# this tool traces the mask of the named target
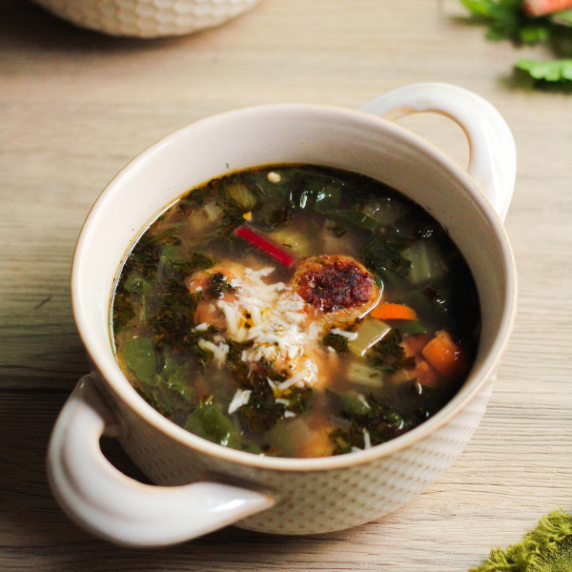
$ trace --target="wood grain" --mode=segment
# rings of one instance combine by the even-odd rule
[[[150,41],[112,38],[75,28],[20,0],[0,0],[0,571],[102,571],[383,570],[394,572],[461,572],[483,561],[491,548],[517,542],[546,513],[557,508],[572,509],[572,285],[572,96],[533,91],[510,77],[514,58],[529,54],[506,43],[490,44],[483,39],[483,30],[450,15],[440,2],[423,0],[265,0],[251,12],[219,28],[188,37]],[[286,538],[250,533],[232,527],[178,547],[152,551],[123,550],[90,537],[67,519],[52,497],[45,476],[45,453],[50,430],[70,390],[89,366],[70,311],[69,271],[75,240],[92,203],[113,175],[131,158],[165,134],[202,117],[243,106],[277,102],[315,102],[354,108],[388,89],[419,81],[445,81],[473,90],[492,102],[507,120],[515,136],[519,157],[516,191],[506,224],[519,270],[519,314],[487,413],[472,442],[450,470],[417,500],[388,517],[348,531],[316,537]],[[469,150],[461,130],[439,116],[410,117],[402,124],[430,139],[465,166]],[[114,442],[105,442],[106,455],[127,474],[142,478]]]

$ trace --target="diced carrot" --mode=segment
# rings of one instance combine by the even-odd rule
[[[426,346],[422,349],[422,354],[432,367],[441,375],[446,379],[450,379],[462,374],[466,366],[466,362],[461,347],[453,342],[450,335],[446,331],[442,330],[437,332],[434,338],[428,342]]]
[[[414,309],[402,304],[388,303],[381,303],[371,311],[371,317],[382,320],[417,320],[417,315]]]

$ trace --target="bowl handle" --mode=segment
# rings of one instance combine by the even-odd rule
[[[117,426],[116,420],[97,390],[92,376],[88,375],[80,381],[63,408],[52,433],[48,453],[48,475],[54,494],[69,516],[79,524],[99,536],[121,545],[132,546],[161,546],[185,541],[215,530],[273,506],[276,499],[261,493],[223,484],[203,482],[180,486],[166,487],[143,484],[123,474],[107,461],[99,446],[99,439],[106,429],[112,432]]]
[[[506,122],[495,108],[481,97],[465,89],[445,83],[420,83],[402,87],[384,94],[361,106],[358,110],[382,117],[391,121],[419,112],[434,112],[443,114],[459,124],[468,139],[470,155],[468,173],[489,200],[499,217],[504,221],[512,198],[516,174],[516,149],[513,136]]]

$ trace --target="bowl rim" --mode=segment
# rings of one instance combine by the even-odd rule
[[[83,225],[75,248],[72,265],[71,282],[73,314],[83,343],[92,362],[104,382],[103,392],[112,392],[114,397],[156,429],[190,449],[219,460],[259,469],[300,472],[335,470],[367,464],[406,450],[424,440],[449,423],[466,409],[488,383],[492,383],[499,362],[508,344],[515,320],[517,297],[517,280],[514,256],[504,226],[488,200],[464,169],[434,145],[405,128],[379,117],[360,111],[329,105],[297,103],[250,106],[216,114],[189,124],[165,136],[132,159],[113,177],[92,206]],[[112,369],[93,348],[90,342],[90,324],[84,308],[81,294],[82,253],[91,236],[91,231],[101,211],[105,209],[110,196],[119,191],[123,181],[133,169],[139,167],[165,146],[184,136],[188,131],[232,118],[238,114],[265,112],[289,113],[295,110],[339,114],[340,119],[364,119],[405,142],[441,164],[463,187],[470,195],[475,207],[487,221],[502,254],[505,289],[503,313],[490,350],[478,371],[470,373],[468,379],[456,395],[435,415],[407,433],[380,445],[350,454],[316,458],[292,458],[257,455],[224,447],[190,433],[166,418],[145,401],[134,389],[117,365]],[[122,419],[118,420],[121,436]]]

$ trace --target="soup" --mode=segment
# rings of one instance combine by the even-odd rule
[[[468,266],[446,232],[428,213],[398,192],[373,179],[353,173],[310,165],[278,165],[232,173],[195,188],[170,205],[140,236],[123,263],[115,287],[111,311],[111,330],[118,363],[137,392],[160,413],[184,429],[218,444],[255,454],[289,457],[316,457],[343,454],[370,448],[408,432],[438,412],[458,391],[472,365],[479,339],[480,317],[477,291]]]

